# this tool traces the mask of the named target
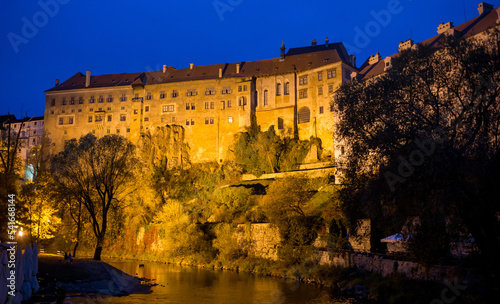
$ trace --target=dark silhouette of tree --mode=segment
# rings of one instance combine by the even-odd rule
[[[431,263],[442,261],[445,244],[453,237],[473,237],[481,253],[481,263],[492,279],[498,282],[500,245],[500,192],[498,187],[500,180],[500,75],[499,32],[495,31],[478,39],[457,40],[451,37],[442,41],[438,47],[423,47],[401,52],[398,57],[394,57],[392,66],[381,76],[361,81],[354,80],[339,89],[334,98],[333,105],[338,115],[336,139],[345,145],[345,155],[336,162],[343,168],[344,186],[341,192],[344,209],[351,223],[360,218],[371,218],[374,225],[376,238],[398,231],[409,216],[419,216],[421,220],[414,233],[423,233],[415,237],[421,253],[425,242],[427,254],[417,256]],[[500,284],[493,284],[497,291]]]
[[[134,155],[134,146],[126,138],[116,135],[108,135],[98,139],[90,133],[77,140],[73,139],[67,143],[64,150],[53,158],[51,166],[54,177],[64,191],[72,196],[76,202],[82,202],[89,213],[92,223],[93,231],[96,238],[96,247],[94,255],[94,260],[100,260],[108,224],[108,213],[111,208],[120,206],[124,197],[132,188],[129,184],[133,176],[133,172],[136,161]]]

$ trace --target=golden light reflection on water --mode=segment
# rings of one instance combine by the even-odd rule
[[[352,300],[336,298],[332,293],[331,289],[317,285],[300,283],[295,281],[278,278],[257,276],[245,273],[238,273],[230,271],[215,271],[191,267],[185,267],[154,263],[144,263],[144,267],[139,267],[139,262],[107,261],[113,266],[129,274],[152,279],[156,282],[157,286],[152,287],[152,293],[147,295],[132,295],[123,297],[67,298],[64,303],[127,303],[131,304],[140,303],[190,303],[223,304],[328,304],[334,303],[338,304],[357,303]]]

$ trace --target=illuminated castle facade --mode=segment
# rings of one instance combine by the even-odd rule
[[[272,125],[281,136],[297,136],[301,139],[320,138],[326,155],[333,155],[333,116],[330,110],[331,95],[341,84],[346,82],[355,68],[354,56],[349,56],[342,43],[329,43],[328,38],[323,45],[317,45],[315,41],[308,47],[286,49],[282,44],[280,57],[266,60],[198,66],[191,64],[189,68],[179,69],[165,66],[160,71],[103,75],[97,75],[77,73],[67,80],[46,91],[45,130],[54,145],[54,152],[61,151],[66,141],[90,133],[100,136],[111,134],[123,135],[136,144],[141,134],[161,126],[172,125],[182,126],[189,147],[191,160],[195,162],[212,161],[222,162],[227,156],[235,134],[250,126],[252,113],[256,118],[256,122],[265,131]]]

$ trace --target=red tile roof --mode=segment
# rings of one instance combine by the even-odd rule
[[[476,17],[464,23],[454,27],[452,29],[456,31],[459,38],[462,39],[466,39],[497,26],[497,20],[499,19],[499,15],[500,7],[489,12]],[[383,59],[372,65],[368,65],[368,58],[360,68],[360,79],[367,79],[384,73],[385,64]],[[417,44],[425,46],[434,47],[438,48],[446,35],[441,33],[423,41]],[[400,53],[399,52],[390,56],[393,60],[398,57]]]
[[[164,74],[162,70],[149,72],[135,73],[128,73],[101,75],[91,75],[89,88],[133,85],[140,84],[148,85],[162,83],[169,83],[193,80],[214,79],[219,78],[219,70],[222,69],[222,78],[237,77],[254,77],[278,75],[309,70],[340,61],[349,64],[348,55],[342,43],[332,43],[327,46],[321,45],[313,47],[291,48],[286,55],[284,62],[279,58],[255,61],[197,66],[192,68],[176,69],[169,66]],[[85,88],[86,76],[81,73],[77,73],[65,81],[45,92]],[[237,74],[237,64],[240,64],[240,72]]]

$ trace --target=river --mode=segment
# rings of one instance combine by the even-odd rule
[[[148,303],[172,303],[233,304],[295,304],[358,303],[351,299],[346,299],[334,295],[332,289],[315,284],[302,283],[288,279],[260,276],[240,272],[202,269],[194,267],[171,265],[149,262],[119,261],[105,261],[109,264],[129,274],[154,280],[157,285],[152,287],[152,293],[145,295],[132,295],[124,297],[101,297],[88,299],[82,298],[67,298],[64,303],[125,303],[129,304]],[[140,263],[144,263],[144,267],[139,267]]]

